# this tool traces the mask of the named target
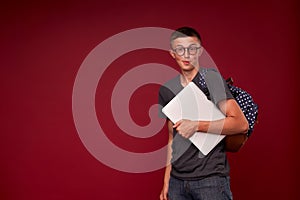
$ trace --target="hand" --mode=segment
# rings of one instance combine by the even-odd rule
[[[160,200],[168,200],[167,194],[168,192],[168,185],[164,185],[164,186],[160,194]]]
[[[176,128],[176,130],[182,137],[187,138],[191,137],[197,130],[198,128],[198,123],[197,121],[193,121],[184,119],[182,120],[181,120],[177,122],[176,123],[173,127],[174,128]]]

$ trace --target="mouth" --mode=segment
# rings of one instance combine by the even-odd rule
[[[189,65],[190,63],[190,61],[183,61],[181,62],[185,65]]]

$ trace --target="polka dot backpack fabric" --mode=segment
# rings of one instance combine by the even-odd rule
[[[254,102],[252,97],[249,93],[242,89],[233,85],[233,81],[232,78],[228,78],[226,81],[229,89],[233,96],[236,100],[249,123],[249,129],[247,133],[248,138],[252,133],[254,129],[255,124],[259,121],[257,120],[258,114],[258,105]],[[213,70],[215,69],[203,68],[202,69],[200,73],[200,81],[199,79],[200,88],[208,97],[209,93],[209,92],[205,82],[205,76],[208,70]]]
[[[227,81],[229,89],[239,105],[244,114],[248,121],[249,125],[249,129],[247,135],[249,137],[253,131],[254,130],[254,126],[257,122],[258,110],[258,106],[253,100],[252,96],[244,90],[240,88],[233,85],[232,84],[233,82],[231,78],[230,77]]]

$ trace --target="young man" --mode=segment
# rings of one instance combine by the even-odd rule
[[[208,98],[217,105],[217,106],[225,115],[225,119],[214,121],[192,121],[187,119],[183,119],[174,124],[169,120],[167,120],[169,136],[168,163],[165,170],[164,183],[160,196],[160,200],[211,200],[232,199],[232,195],[230,190],[229,173],[229,167],[224,147],[224,140],[219,143],[208,155],[204,156],[201,153],[188,139],[196,132],[208,132],[217,134],[232,135],[236,134],[247,133],[248,127],[248,122],[236,101],[232,96],[226,84],[218,72],[214,70],[210,70],[206,71],[199,66],[199,57],[203,51],[201,44],[201,37],[193,28],[187,27],[181,27],[171,34],[171,48],[170,53],[177,63],[182,73],[168,82],[160,88],[159,95],[159,104],[163,107],[192,80],[200,89],[199,80],[201,76],[205,76],[205,81],[208,87]]]

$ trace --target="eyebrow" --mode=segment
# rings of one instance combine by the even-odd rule
[[[196,43],[192,43],[194,44],[191,44],[187,47],[182,46],[184,45],[176,45],[175,48],[180,47],[182,47],[187,48],[192,46],[193,45],[198,45]]]

